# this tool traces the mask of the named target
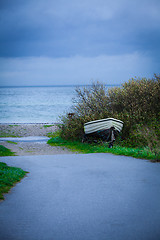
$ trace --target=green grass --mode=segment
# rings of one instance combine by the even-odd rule
[[[52,132],[47,133],[47,136],[51,138],[55,138],[60,136],[60,130],[56,130],[58,131]]]
[[[0,199],[3,200],[4,198],[3,194],[9,192],[10,188],[14,186],[14,184],[18,182],[25,176],[27,172],[22,170],[22,169],[14,167],[8,167],[6,163],[0,162]]]
[[[51,125],[43,125],[44,128],[46,128],[54,126],[53,124]]]
[[[0,145],[0,156],[14,156],[15,155],[14,152],[11,151],[11,150],[7,148],[2,145]]]
[[[9,140],[6,142],[13,144],[17,144],[17,142],[9,141]]]
[[[9,127],[19,126],[20,125],[12,124],[14,125],[9,125]]]
[[[58,136],[55,137],[52,137],[47,143],[53,146],[64,146],[68,148],[73,151],[75,151],[81,153],[110,153],[114,154],[119,155],[131,156],[137,158],[146,159],[154,161],[160,161],[160,156],[158,155],[159,156],[156,155],[147,148],[135,148],[123,147],[115,144],[113,148],[108,148],[108,143],[91,144],[87,143],[83,143],[79,141],[73,141],[65,140]]]

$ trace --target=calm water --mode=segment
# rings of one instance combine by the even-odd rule
[[[74,103],[72,101],[76,94],[75,90],[75,86],[71,87],[71,86],[63,87],[16,87],[0,88],[0,123],[55,123],[60,122],[59,116],[63,116],[66,112],[70,112],[71,108]]]
[[[13,87],[9,88],[0,88],[0,123],[51,123],[60,122],[59,116],[63,114],[68,111],[73,104],[72,99],[75,95],[75,87],[18,87],[14,88]]]

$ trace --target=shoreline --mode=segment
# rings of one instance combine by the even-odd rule
[[[55,122],[54,124],[50,123],[20,123],[22,124],[16,123],[12,124],[8,123],[10,124],[0,124],[0,137],[18,137],[35,136],[46,136],[49,134],[47,133],[55,132],[57,129],[57,125]]]

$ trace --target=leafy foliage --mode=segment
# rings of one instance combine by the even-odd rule
[[[61,133],[61,137],[65,139],[82,139],[84,132],[83,128],[85,123],[90,121],[95,120],[112,117],[122,120],[124,122],[124,126],[122,132],[122,139],[124,144],[128,144],[133,147],[138,146],[149,146],[150,150],[159,148],[160,136],[160,75],[154,75],[154,78],[150,79],[143,78],[141,79],[132,79],[126,82],[119,87],[114,87],[107,90],[105,86],[99,82],[93,83],[91,87],[77,88],[76,90],[77,96],[74,100],[74,105],[72,108],[72,114],[67,114],[62,117]]]
[[[125,122],[123,132],[124,137],[128,137],[129,133],[132,128],[136,124],[155,121],[155,119],[160,119],[160,78],[156,74],[154,79],[149,79],[144,78],[140,79],[132,79],[127,82],[123,84],[121,88],[114,88],[108,90],[108,94],[110,101],[110,110],[113,115],[118,118]]]

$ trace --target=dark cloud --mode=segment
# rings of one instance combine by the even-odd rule
[[[142,1],[137,4],[138,1],[124,1],[124,0],[113,2],[115,1],[85,1],[81,3],[77,1],[53,1],[47,0],[38,2],[34,0],[22,1],[14,0],[16,1],[1,1],[1,16],[0,37],[1,45],[0,52],[1,56],[29,56],[49,55],[54,57],[61,56],[64,48],[64,56],[69,56],[79,54],[91,56],[90,55],[123,53],[139,50],[139,51],[150,50],[154,48],[159,48],[158,42],[159,38],[160,24],[159,10],[160,5],[158,1]],[[153,46],[152,41],[155,38],[158,39]],[[154,38],[149,36],[151,31]],[[142,44],[144,39],[145,44]],[[146,35],[150,37],[145,38]]]
[[[99,56],[117,56],[132,55],[138,52],[139,59],[150,58],[150,62],[154,63],[150,69],[153,73],[157,71],[157,67],[160,62],[160,13],[160,0],[136,0],[132,1],[124,0],[81,0],[83,1],[75,0],[26,0],[16,0],[12,1],[8,0],[0,0],[0,57],[5,58],[39,57],[60,58],[74,58],[74,56],[81,56],[85,58],[95,58]]]

